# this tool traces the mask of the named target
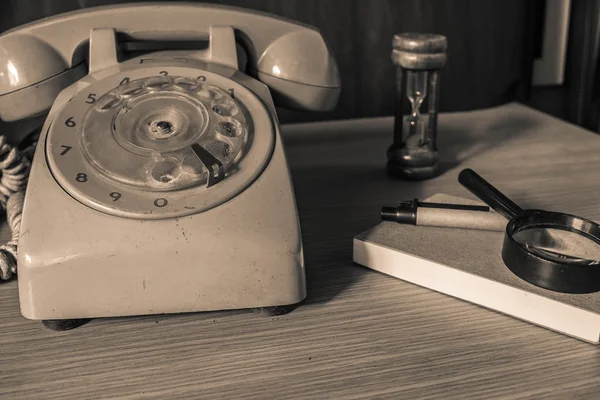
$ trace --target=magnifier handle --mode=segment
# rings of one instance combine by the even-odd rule
[[[463,186],[497,212],[509,220],[513,219],[518,214],[522,212],[521,208],[471,169],[465,169],[460,172],[458,179]]]

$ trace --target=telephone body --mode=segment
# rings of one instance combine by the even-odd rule
[[[0,119],[13,122],[47,113],[32,163],[24,203],[17,257],[21,315],[33,320],[57,320],[287,306],[299,303],[307,296],[301,231],[290,174],[282,142],[275,106],[302,110],[323,111],[334,109],[340,93],[340,80],[335,60],[319,32],[313,28],[267,14],[226,6],[184,3],[139,3],[91,8],[54,16],[13,29],[0,36]],[[128,45],[147,49],[137,54],[123,50]],[[188,43],[187,48],[169,47],[173,43]],[[208,47],[194,45],[208,41]]]

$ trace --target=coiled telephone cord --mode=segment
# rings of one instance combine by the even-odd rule
[[[1,174],[0,183],[0,212],[6,210],[7,220],[12,233],[12,237],[10,241],[0,247],[0,280],[9,280],[12,276],[17,274],[17,251],[21,220],[26,187],[30,171],[31,161],[25,155],[26,151],[22,152],[7,141],[5,135],[0,135],[0,170]]]

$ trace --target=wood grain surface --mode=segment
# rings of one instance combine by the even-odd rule
[[[392,118],[286,126],[284,135],[296,190],[304,237],[309,296],[303,305],[286,316],[268,317],[242,310],[237,311],[95,320],[73,331],[58,333],[45,329],[41,323],[24,319],[19,312],[17,281],[0,284],[0,398],[7,399],[168,399],[177,398],[326,399],[591,399],[600,398],[600,348],[527,323],[363,268],[352,262],[352,237],[378,223],[381,205],[440,192],[464,196],[468,194],[457,182],[458,171],[470,166],[524,207],[534,206],[574,213],[600,220],[600,173],[600,137],[516,104],[475,112],[440,115],[440,147],[444,160],[444,173],[438,178],[422,183],[397,182],[384,175],[385,151],[392,137]],[[178,273],[175,264],[169,273]]]

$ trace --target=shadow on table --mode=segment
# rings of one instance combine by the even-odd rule
[[[536,125],[535,119],[520,116],[509,119],[498,117],[492,121],[472,121],[471,123],[480,125],[477,130],[466,126],[462,129],[458,126],[440,126],[438,134],[438,148],[440,152],[440,175],[457,167],[463,163],[484,153],[493,148],[524,135]],[[469,123],[469,119],[465,119],[465,123]]]
[[[413,182],[400,182],[388,177],[383,165],[355,165],[355,166],[297,169],[292,171],[303,235],[308,294],[305,303],[327,303],[372,272],[353,262],[353,238],[358,234],[380,223],[380,210],[382,205],[396,202],[403,197],[420,197],[421,184]]]

